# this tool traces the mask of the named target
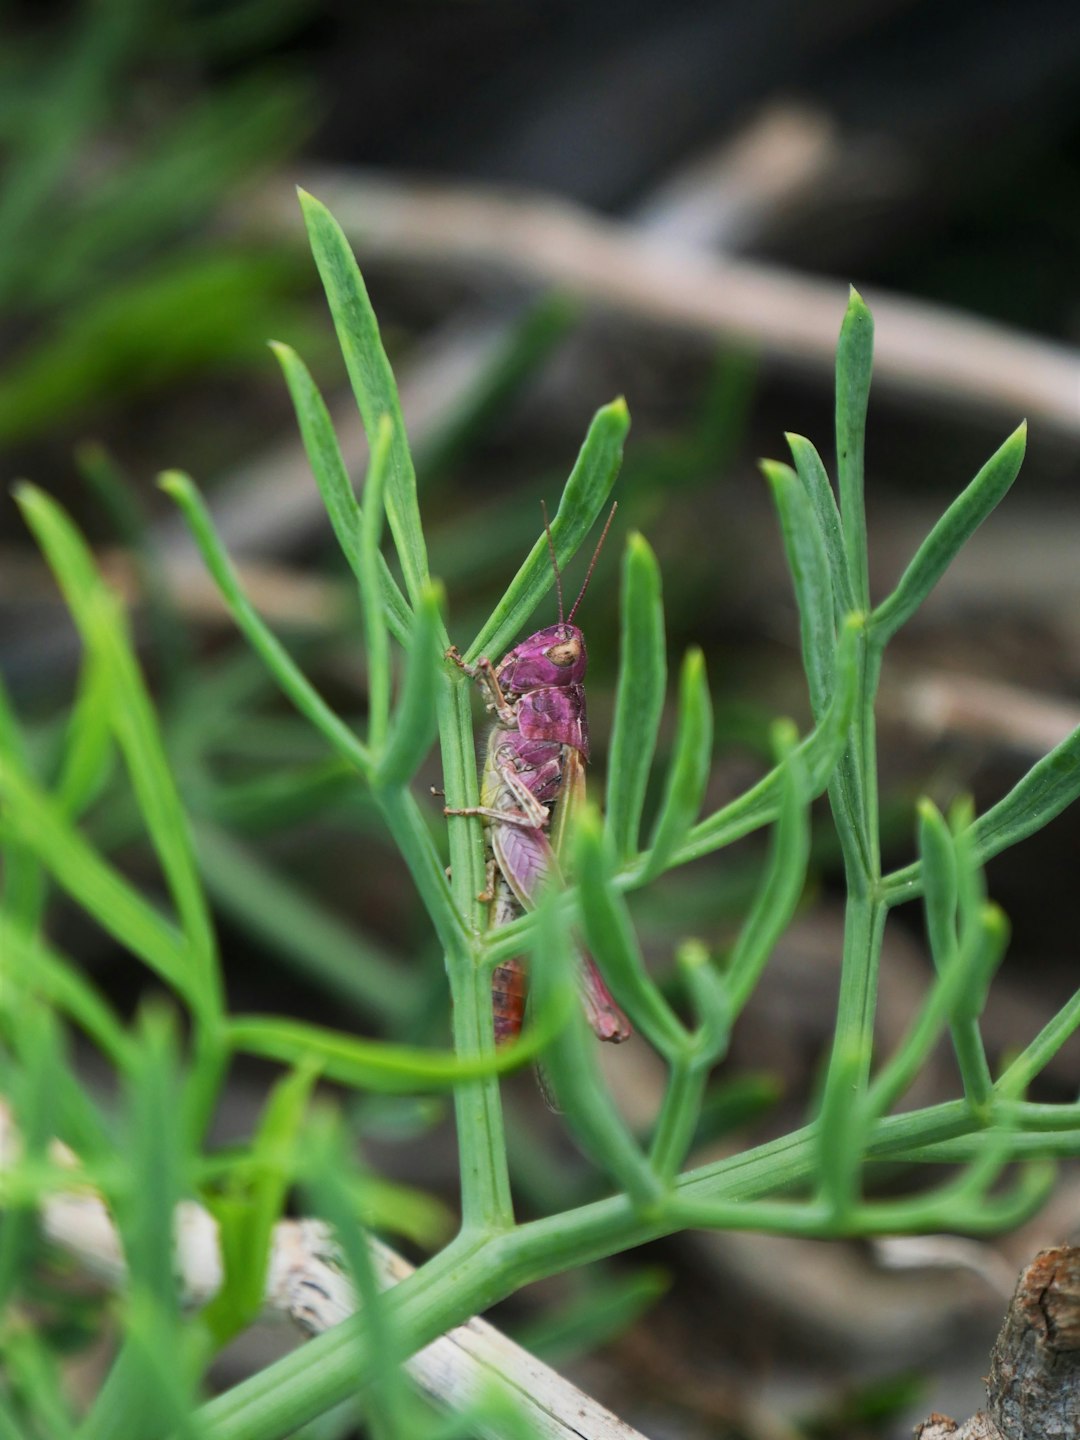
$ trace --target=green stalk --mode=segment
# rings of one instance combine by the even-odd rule
[[[462,1237],[396,1288],[388,1299],[388,1320],[409,1353],[524,1285],[647,1242],[683,1227],[685,1216],[675,1207],[644,1217],[623,1194],[515,1228],[512,1232],[484,1239]],[[361,1389],[368,1372],[358,1353],[357,1322],[350,1319],[203,1407],[199,1418],[213,1423],[216,1440],[276,1440]],[[680,1177],[675,1189],[682,1203],[754,1202],[809,1182],[817,1170],[818,1135],[814,1126]],[[965,1102],[957,1101],[880,1121],[869,1131],[867,1157],[880,1158],[970,1133],[973,1124]],[[755,1228],[787,1227],[790,1210],[769,1205],[740,1217]],[[882,1211],[882,1229],[902,1218],[897,1211]],[[823,1208],[816,1207],[821,1233],[829,1233]],[[939,1207],[931,1211],[939,1226],[946,1221]],[[926,1198],[925,1215],[930,1216],[932,1196]],[[739,1221],[740,1212],[733,1208],[729,1217]]]
[[[660,1180],[668,1184],[674,1180],[691,1144],[697,1126],[709,1073],[710,1064],[697,1055],[683,1054],[671,1058],[667,1085],[649,1151],[649,1163]]]
[[[459,913],[467,918],[467,931],[458,943],[446,947],[446,966],[450,984],[454,1046],[459,1060],[485,1058],[494,1054],[491,1000],[491,969],[484,956],[482,929],[485,916],[477,898],[485,884],[483,833],[479,819],[459,819],[449,826],[451,893]],[[459,1156],[463,1234],[483,1234],[506,1229],[514,1223],[498,1077],[491,1076],[457,1085],[454,1094]],[[478,789],[472,728],[470,688],[463,677],[442,677],[436,695],[446,798],[449,804],[465,807],[478,803]]]

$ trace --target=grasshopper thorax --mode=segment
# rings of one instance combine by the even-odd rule
[[[521,695],[538,688],[556,687],[561,688],[583,683],[586,671],[587,655],[583,632],[577,626],[565,621],[536,632],[509,652],[497,666],[496,675],[505,694]]]

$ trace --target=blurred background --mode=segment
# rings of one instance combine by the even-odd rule
[[[356,474],[364,445],[295,201],[297,182],[331,205],[356,247],[397,373],[416,454],[433,571],[447,582],[452,634],[468,639],[537,534],[540,498],[554,504],[595,407],[625,393],[633,416],[616,529],[587,599],[594,792],[601,788],[616,658],[618,548],[630,527],[645,531],[663,565],[671,667],[690,642],[705,647],[719,720],[713,806],[761,772],[772,715],[808,722],[793,601],[757,456],[785,456],[784,431],[807,434],[831,466],[832,353],[851,281],[876,312],[878,360],[867,443],[873,587],[880,597],[940,512],[1025,414],[1031,423],[1028,457],[1016,488],[890,653],[879,714],[889,863],[911,857],[914,798],[972,792],[983,809],[1080,720],[1080,290],[1080,7],[1063,0],[759,0],[752,5],[694,0],[414,0],[356,5],[305,0],[23,0],[0,11],[0,450],[5,481],[28,475],[70,506],[130,601],[222,929],[232,1003],[435,1044],[447,1033],[442,964],[403,869],[364,800],[236,641],[154,476],[165,467],[187,468],[204,487],[258,605],[343,714],[362,714],[365,699],[356,600],[329,532],[267,338],[294,344],[322,385]],[[968,1414],[1017,1269],[1041,1246],[1077,1236],[1080,1180],[1070,1175],[1043,1216],[994,1244],[942,1243],[903,1250],[692,1234],[527,1291],[493,1317],[651,1437],[899,1437],[932,1409]],[[800,1124],[831,1027],[843,905],[838,855],[823,811],[809,900],[740,1027],[699,1143],[703,1159]],[[1014,941],[986,1015],[993,1055],[1023,1043],[1076,987],[1078,812],[990,866],[990,890],[1012,918]],[[46,776],[57,754],[77,672],[78,641],[5,488],[0,511],[0,661]],[[751,843],[669,878],[638,901],[634,915],[659,974],[683,934],[723,946],[754,882],[761,848]],[[351,1118],[373,1165],[435,1197],[414,1238],[435,1244],[455,1202],[454,1150],[443,1104],[357,1104]],[[519,1213],[533,1216],[590,1196],[594,1183],[523,1075],[508,1084]],[[883,978],[882,1041],[901,1030],[927,977],[918,916],[899,910],[889,924]],[[78,915],[56,904],[52,931],[123,1009],[134,1006],[146,977]],[[125,869],[156,882],[120,777],[88,815],[87,830]],[[661,1083],[643,1043],[612,1056],[625,1107],[645,1127]],[[269,1075],[254,1064],[235,1073],[219,1137],[247,1133]],[[1076,1098],[1080,1050],[1073,1042],[1050,1067],[1035,1099]],[[924,1104],[955,1093],[945,1053],[912,1097]],[[266,1359],[258,1338],[223,1361],[223,1383]]]

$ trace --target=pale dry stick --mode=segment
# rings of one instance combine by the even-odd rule
[[[474,1317],[408,1358],[403,1367],[420,1393],[444,1408],[462,1412],[487,1396],[515,1403],[540,1440],[642,1440],[646,1438],[484,1320]],[[308,1335],[323,1333],[355,1313],[358,1303],[331,1229],[321,1221],[281,1220],[274,1229],[265,1290],[266,1312],[289,1318]],[[110,1288],[121,1288],[127,1276],[119,1235],[102,1199],[89,1188],[79,1187],[49,1196],[41,1203],[40,1218],[44,1235]],[[204,1306],[221,1287],[223,1272],[217,1223],[204,1207],[186,1200],[177,1207],[174,1226],[176,1271],[183,1301],[188,1306]],[[371,1236],[371,1255],[379,1285],[388,1289],[413,1272],[413,1267],[386,1245]],[[9,1106],[0,1096],[0,1174],[18,1154],[19,1138]],[[75,1168],[77,1159],[65,1145],[53,1141],[49,1157],[55,1164]],[[491,1440],[500,1440],[500,1431],[484,1428]]]
[[[837,158],[832,130],[818,116],[790,107],[769,107],[732,140],[667,175],[634,213],[640,234],[677,240],[680,246],[731,247],[752,236],[765,214],[810,183]],[[234,472],[214,493],[215,520],[224,543],[236,553],[275,551],[297,544],[323,513],[302,444],[298,439],[274,446]],[[516,311],[494,318],[466,306],[423,339],[397,373],[402,409],[412,446],[416,449],[457,410],[476,379],[500,351],[517,318]],[[263,188],[245,192],[225,221],[244,231],[261,225],[303,239],[303,221],[292,188],[277,175]],[[349,474],[362,476],[367,463],[367,446],[352,394],[331,400],[328,405]],[[196,552],[179,520],[169,519],[159,533],[168,543],[167,565],[172,573],[193,562]],[[321,199],[319,175],[309,188]],[[341,184],[349,172],[334,172]]]
[[[995,742],[1021,752],[1042,757],[1080,727],[1080,706],[1038,692],[977,676],[927,669],[896,673],[891,684],[883,690],[886,713],[899,715],[916,729],[934,739],[951,736]]]
[[[846,286],[761,262],[709,254],[632,223],[602,218],[569,201],[533,192],[421,181],[387,174],[329,169],[305,174],[305,185],[332,210],[363,258],[430,264],[557,287],[597,306],[762,350],[776,362],[797,364],[832,374],[838,319],[846,304]],[[871,289],[867,296],[875,315],[875,383],[934,403],[949,402],[1026,417],[1072,437],[1080,432],[1080,356],[1075,350],[943,307]],[[278,185],[250,198],[245,215],[278,231],[298,229],[293,200]]]
[[[212,494],[215,525],[224,544],[235,556],[289,552],[306,539],[325,512],[301,438],[292,431],[286,440],[278,439],[231,472]],[[480,371],[490,364],[505,339],[504,329],[472,318],[461,317],[446,322],[413,350],[399,377],[399,394],[411,442],[415,448],[458,411]],[[349,391],[327,402],[347,472],[357,481],[364,475],[369,451],[355,399]],[[172,583],[203,566],[202,558],[181,519],[171,514],[154,528],[154,538],[165,556],[166,578]],[[296,211],[297,225],[302,223],[293,191],[282,185]]]
[[[791,106],[768,107],[731,140],[669,174],[635,212],[640,232],[681,246],[732,247],[751,237],[771,211],[802,191],[837,161],[836,136],[821,115]],[[343,588],[278,564],[255,562],[254,556],[285,554],[304,541],[325,515],[301,439],[291,435],[256,454],[214,488],[213,505],[217,530],[233,555],[244,586],[266,620],[314,630],[336,624],[346,593]],[[513,320],[484,318],[465,311],[445,321],[413,351],[400,376],[401,403],[412,443],[418,447],[456,411],[480,372],[485,371],[504,343]],[[171,513],[152,527],[153,542],[169,592],[180,613],[198,622],[216,623],[228,614],[182,521]],[[302,224],[291,188],[276,177],[270,189],[245,195],[232,222],[243,226],[266,221],[300,231]],[[365,472],[368,450],[355,400],[349,392],[328,402],[347,472],[358,478]],[[139,598],[123,558],[108,556],[111,571],[128,597]],[[26,638],[36,666],[41,660],[41,639],[37,625]],[[49,635],[54,646],[70,645],[70,631],[66,627]]]

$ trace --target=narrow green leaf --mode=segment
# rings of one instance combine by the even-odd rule
[[[96,656],[108,671],[111,722],[123,752],[145,822],[198,965],[204,1001],[216,1008],[221,1000],[215,935],[197,871],[188,823],[165,750],[154,709],[136,661],[119,604],[103,582],[85,542],[63,509],[36,487],[21,484],[15,492],[20,508],[43,550],[67,602],[88,652]]]
[[[266,1101],[244,1170],[229,1187],[224,1204],[217,1209],[225,1270],[225,1283],[201,1315],[220,1345],[258,1318],[264,1304],[267,1269],[274,1226],[281,1217],[288,1192],[297,1175],[299,1143],[317,1073],[313,1067],[300,1067],[277,1081]]]
[[[341,550],[360,585],[362,595],[369,573],[363,558],[363,511],[356,498],[324,400],[304,363],[290,346],[272,341],[271,348],[280,364],[290,393],[308,459]],[[377,557],[377,592],[381,599],[380,610],[398,642],[405,644],[411,625],[411,611],[381,552]]]
[[[956,947],[957,901],[957,862],[953,838],[941,814],[928,798],[918,802],[918,835],[924,885],[924,905],[929,943],[938,972],[948,963]]]
[[[0,814],[0,837],[5,840],[0,897],[0,924],[18,923],[30,930],[38,927],[46,899],[45,871],[33,850],[18,842],[14,834],[4,835],[3,819]],[[26,747],[21,727],[0,672],[0,782],[8,765],[27,770]]]
[[[827,707],[833,684],[832,675],[836,643],[833,592],[825,544],[811,500],[790,467],[766,461],[760,465],[769,483],[779,513],[786,557],[793,581],[799,613],[803,662],[808,681],[814,719],[820,718]]]
[[[565,567],[603,510],[621,466],[623,446],[631,421],[625,401],[620,398],[597,411],[565,487],[556,514],[551,523],[551,535],[560,569]],[[496,660],[521,630],[554,582],[546,535],[542,532],[490,617],[467,650],[464,657],[471,662],[484,654]]]
[[[806,774],[810,798],[815,798],[826,789],[846,746],[855,703],[858,677],[857,651],[864,635],[865,623],[861,615],[848,616],[841,631],[836,663],[836,687],[827,711],[815,727],[798,745],[797,754]],[[778,814],[785,767],[781,764],[776,766],[749,790],[693,827],[685,842],[675,853],[672,863],[684,863],[710,853],[772,822]]]
[[[911,616],[931,591],[967,540],[1003,499],[1019,472],[1026,446],[1026,421],[1000,447],[948,509],[919,548],[891,595],[874,610],[870,618],[870,628],[876,644],[884,644]]]
[[[719,1140],[729,1137],[733,1132],[753,1125],[776,1106],[783,1095],[783,1080],[773,1072],[757,1070],[740,1073],[709,1087],[704,1100],[698,1128],[693,1141],[693,1148],[712,1146]]]
[[[30,1421],[30,1431],[22,1423],[14,1428],[13,1440],[68,1440],[76,1434],[58,1351],[51,1347],[45,1335],[32,1328],[32,1321],[16,1312],[6,1314],[3,1338],[3,1363],[5,1390],[18,1394],[26,1416]],[[1,1423],[0,1434],[6,1438],[8,1433]],[[12,1217],[6,1217],[4,1231],[12,1222]]]
[[[395,1093],[444,1088],[457,1082],[512,1070],[529,1060],[546,1041],[557,1017],[548,1016],[544,1028],[536,1027],[532,1035],[504,1048],[497,1056],[474,1061],[459,1061],[453,1053],[361,1039],[330,1029],[283,1018],[241,1015],[231,1019],[227,1034],[233,1050],[276,1060],[288,1065],[313,1064],[327,1077],[356,1088]]]
[[[978,1015],[990,979],[1003,955],[1009,927],[998,907],[987,905],[956,946],[952,948],[919,1010],[890,1059],[873,1081],[867,1099],[868,1110],[875,1118],[889,1110],[912,1084],[950,1020],[962,1024]],[[975,1035],[976,1048],[968,1053],[962,1044],[957,1046],[969,1099],[982,1105],[989,1096],[990,1085],[984,1057]],[[982,1074],[974,1073],[976,1094],[969,1089],[970,1062],[981,1063]],[[962,1041],[971,1037],[954,1026],[954,1036]]]
[[[999,1078],[995,1088],[998,1094],[1011,1098],[1021,1095],[1036,1077],[1080,1028],[1080,987],[1014,1060]]]
[[[715,1063],[726,1051],[731,1031],[732,1017],[729,989],[725,978],[714,964],[707,948],[698,940],[683,941],[676,953],[676,963],[690,997],[697,1024],[694,1038],[698,1054]]]
[[[598,963],[615,996],[649,1040],[663,1054],[669,1056],[687,1050],[690,1037],[646,969],[624,901],[614,888],[603,828],[594,808],[583,809],[576,829],[574,873],[578,876],[578,897],[586,944]]]
[[[176,1040],[171,1019],[164,1011],[149,1008],[141,1014],[138,1039],[132,1049],[132,1065],[127,1089],[126,1152],[131,1168],[131,1182],[117,1197],[115,1212],[133,1289],[151,1297],[160,1313],[179,1321],[179,1303],[174,1262],[174,1210],[186,1188],[180,1128],[175,1122],[179,1077]]]
[[[634,532],[628,539],[623,568],[620,662],[608,766],[607,805],[607,830],[620,862],[636,854],[641,817],[663,705],[666,680],[665,635],[660,576],[655,556],[644,537]]]
[[[545,1312],[515,1332],[515,1341],[549,1364],[574,1363],[581,1355],[590,1354],[628,1332],[672,1286],[671,1272],[659,1266],[644,1266],[624,1274],[622,1270],[606,1269],[599,1275],[581,1276],[586,1287],[550,1312]],[[535,1430],[526,1431],[529,1440],[535,1440]]]
[[[80,677],[78,692],[66,729],[63,758],[56,788],[57,796],[66,813],[73,818],[85,813],[102,792],[109,778],[114,753],[110,725],[110,678],[108,668],[98,656],[88,656]]]
[[[300,189],[299,197],[314,258],[324,287],[345,362],[370,445],[374,446],[381,417],[390,416],[392,435],[386,490],[386,511],[403,572],[407,594],[415,606],[428,579],[426,547],[419,512],[414,471],[394,376],[383,348],[378,324],[353,253],[338,223],[318,200]]]
[[[361,528],[363,622],[367,648],[368,672],[368,744],[373,753],[378,754],[385,742],[389,717],[392,675],[387,629],[376,576],[381,557],[380,544],[383,526],[385,489],[393,438],[393,427],[389,416],[383,415],[371,448],[364,490],[365,507]],[[414,637],[418,653],[425,656],[429,643]],[[441,649],[446,649],[449,640],[441,626],[443,639]]]
[[[422,591],[418,601],[404,684],[398,704],[394,712],[387,746],[377,765],[376,784],[380,787],[403,786],[407,784],[431,749],[436,733],[436,686],[445,683],[437,642],[441,619],[442,586],[430,583]]]
[[[25,1425],[21,1420],[17,1420],[4,1397],[0,1393],[0,1440],[26,1440]],[[66,1440],[66,1436],[62,1428],[59,1433],[60,1440]]]
[[[639,1208],[656,1204],[664,1189],[616,1108],[598,1069],[596,1044],[579,1006],[570,1001],[577,989],[575,948],[554,895],[545,895],[538,907],[531,966],[532,984],[540,1005],[555,1010],[570,1006],[565,1022],[552,1038],[545,1055],[545,1066],[558,1100],[577,1139],[591,1160],[613,1179]],[[583,824],[582,830],[590,834],[596,852],[602,840],[598,823]]]
[[[450,1240],[457,1228],[457,1218],[452,1208],[442,1200],[423,1191],[369,1174],[361,1184],[352,1186],[354,1210],[365,1225],[383,1232],[402,1236],[425,1250],[437,1249]]]
[[[392,1028],[400,1028],[418,1009],[411,985],[402,984],[402,967],[372,939],[333,915],[282,871],[217,827],[202,822],[196,826],[196,843],[211,894],[220,908],[295,969],[304,984],[318,984],[340,1003],[359,1008]]]
[[[955,999],[947,998],[952,1041],[967,1098],[976,1107],[985,1107],[990,1099],[991,1077],[977,1021],[985,1000],[985,988],[991,978],[980,958],[989,955],[982,936],[987,927],[967,834],[954,838],[939,811],[927,798],[919,802],[919,847],[925,884],[924,905],[929,943],[938,977],[946,975],[957,962],[960,948],[974,949],[968,976]],[[970,826],[971,815],[963,814],[964,827]]]
[[[130,1056],[130,1045],[127,1033],[107,1002],[71,962],[50,947],[43,939],[20,928],[5,917],[3,921],[3,943],[0,958],[0,1011],[12,1002],[17,1007],[23,1003],[12,980],[18,974],[55,1008],[65,1014],[79,1026],[118,1070],[126,1070]]]
[[[1080,732],[1079,728],[1032,767],[1010,792],[975,821],[969,833],[973,862],[980,865],[1044,827],[1080,796]],[[883,897],[889,904],[901,903],[922,893],[923,881],[920,862],[916,862],[885,877],[881,885]]]
[[[6,802],[0,833],[11,833],[37,856],[59,883],[113,937],[154,970],[190,1004],[197,1008],[200,1002],[189,946],[180,932],[110,867],[66,820],[56,803],[27,777],[16,770],[9,757],[0,771],[0,794]]]
[[[367,749],[318,694],[259,616],[243,591],[236,573],[218,536],[200,493],[188,476],[174,471],[162,475],[158,484],[180,507],[205,561],[237,624],[288,698],[337,751],[366,778],[371,774],[371,761]]]
[[[79,471],[108,517],[118,540],[126,550],[145,614],[148,645],[157,659],[163,688],[171,698],[188,680],[191,668],[188,642],[183,623],[172,601],[166,574],[149,528],[142,495],[130,477],[105,448],[97,442],[86,442],[76,447],[75,458]]]
[[[681,671],[678,722],[664,794],[653,830],[643,876],[646,881],[661,873],[686,837],[701,807],[709,777],[712,755],[713,716],[703,653],[695,647],[686,653]]]
[[[79,1433],[83,1440],[124,1440],[146,1433],[173,1434],[191,1440],[207,1435],[199,1419],[191,1416],[194,1399],[193,1351],[183,1343],[180,1294],[174,1261],[176,1205],[191,1189],[184,1146],[184,1126],[177,1123],[177,1098],[181,1083],[172,1017],[158,1008],[143,1010],[127,1086],[124,1143],[127,1182],[118,1187],[112,1207],[121,1239],[129,1276],[123,1314],[125,1342]]]
[[[810,799],[808,779],[796,745],[797,734],[789,722],[780,722],[774,727],[782,768],[780,808],[769,856],[755,899],[734,946],[726,975],[733,1016],[737,1015],[748,1000],[775,945],[790,922],[803,891],[810,849],[809,805]]]
[[[845,552],[843,526],[833,489],[823,462],[813,444],[803,436],[787,432],[786,437],[799,479],[815,513],[828,558],[838,621],[856,608]]]
[[[852,288],[839,339],[836,358],[836,439],[840,504],[848,571],[856,604],[864,609],[869,607],[869,593],[864,488],[865,427],[871,379],[873,340],[873,319],[861,296]]]
[[[967,979],[952,1007],[952,1014],[958,1024],[975,1026],[985,1007],[991,982],[1004,956],[1010,933],[1009,921],[1004,912],[994,902],[984,902],[970,927],[979,934],[981,943],[977,946]],[[971,1097],[981,1102],[988,1098],[991,1087],[991,1079],[980,1038],[976,1057],[980,1065],[979,1095]]]
[[[373,1440],[401,1440],[414,1429],[406,1422],[409,1398],[404,1391],[401,1363],[407,1353],[402,1346],[376,1275],[368,1236],[358,1224],[352,1193],[358,1184],[362,1190],[364,1179],[352,1162],[339,1126],[327,1116],[319,1113],[305,1149],[304,1189],[316,1213],[326,1219],[336,1236],[356,1292],[361,1333],[375,1368],[371,1383],[365,1390],[365,1419]]]
[[[64,1067],[57,1026],[51,1011],[41,1003],[28,1001],[24,993],[19,1024],[14,1033],[13,1044],[19,1062],[7,1086],[21,1143],[21,1157],[24,1164],[32,1166],[45,1161],[48,1145],[56,1129],[56,1077]],[[0,1228],[0,1312],[7,1313],[9,1303],[33,1257],[37,1224],[33,1208],[29,1205],[13,1207]],[[4,989],[12,985],[9,977]]]

